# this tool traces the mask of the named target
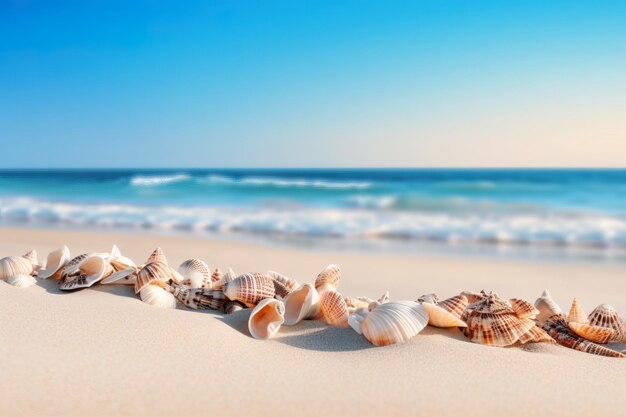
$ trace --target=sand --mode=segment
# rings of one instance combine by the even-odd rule
[[[347,416],[402,415],[469,416],[490,414],[512,416],[564,415],[573,416],[623,416],[626,412],[626,360],[592,356],[558,346],[539,344],[524,347],[496,348],[469,343],[457,329],[427,329],[407,344],[375,348],[349,328],[332,328],[313,320],[288,328],[283,327],[277,339],[262,342],[249,337],[247,330],[248,309],[229,316],[214,312],[185,310],[162,310],[142,303],[129,287],[96,287],[72,293],[59,293],[56,282],[39,280],[37,285],[24,290],[0,281],[0,416],[62,416],[258,415]],[[307,283],[328,263],[338,263],[344,272],[340,290],[346,294],[376,297],[388,289],[393,299],[412,299],[430,291],[446,297],[464,290],[492,289],[504,296],[534,300],[546,286],[564,308],[575,295],[588,311],[601,302],[611,303],[626,315],[626,266],[616,264],[546,263],[440,256],[341,253],[278,248],[264,245],[205,240],[196,238],[71,231],[0,228],[0,257],[36,248],[42,257],[61,244],[68,244],[74,254],[86,251],[106,251],[116,242],[125,254],[141,262],[156,245],[161,246],[173,265],[193,256],[203,258],[213,267],[232,267],[238,272],[275,269]],[[613,348],[626,349],[626,345],[613,344]]]

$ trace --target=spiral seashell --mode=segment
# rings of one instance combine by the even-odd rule
[[[143,302],[156,307],[163,308],[176,308],[177,303],[176,298],[161,285],[163,283],[159,281],[152,281],[154,282],[143,286],[139,292],[140,297]]]
[[[241,302],[251,309],[262,300],[266,298],[273,298],[275,294],[274,284],[271,278],[264,274],[260,273],[248,273],[240,276],[224,285],[224,294],[231,300],[236,300]]]
[[[428,322],[428,313],[421,304],[410,301],[397,301],[383,304],[367,314],[363,311],[352,315],[351,325],[356,331],[361,333],[369,342],[376,346],[381,346],[406,342],[415,336],[425,328]],[[360,325],[360,330],[356,329]]]
[[[178,271],[182,277],[182,284],[194,288],[210,288],[211,282],[211,276],[210,269],[206,263],[199,259],[189,259],[180,264]]]
[[[53,251],[48,254],[45,269],[39,271],[38,276],[39,278],[46,279],[56,277],[70,260],[70,250],[66,245],[61,248]]]
[[[134,285],[135,293],[139,293],[142,288],[153,281],[158,281],[167,282],[172,280],[172,270],[166,264],[158,262],[153,262],[145,265],[142,269],[138,271],[136,281]]]
[[[323,271],[319,273],[315,281],[315,287],[320,294],[325,291],[330,290],[335,290],[338,288],[341,275],[341,270],[337,265],[331,264],[326,267]]]
[[[530,303],[524,300],[516,298],[509,299],[509,303],[514,311],[518,318],[522,319],[527,318],[533,319],[539,314],[539,310],[538,310]]]
[[[64,291],[90,287],[104,278],[112,274],[115,271],[108,261],[102,255],[94,255],[83,260],[78,266],[79,274],[67,279],[60,284],[59,288]]]
[[[16,275],[13,275],[9,277],[8,276],[7,282],[11,285],[18,287],[26,288],[31,286],[36,283],[36,281],[34,277],[30,275],[27,275],[20,274]]]
[[[428,324],[435,327],[445,328],[450,327],[467,327],[467,324],[457,315],[440,306],[440,303],[436,302],[421,301],[421,303],[428,313],[429,319]],[[456,296],[446,300],[445,306],[453,306],[457,308],[457,306],[464,302],[467,307],[467,300],[465,296]],[[435,294],[434,297],[420,297],[420,300],[431,300],[435,301],[439,299]]]
[[[189,308],[194,309],[204,309],[223,310],[225,304],[227,300],[222,290],[215,289],[193,288],[183,285],[169,285],[162,283],[157,284],[162,286],[176,297],[176,299]]]
[[[284,319],[285,317],[285,325],[294,325],[305,319],[313,319],[319,314],[319,295],[313,285],[307,283],[287,295],[284,300],[285,310]]]
[[[578,303],[576,298],[574,298],[570,309],[567,318],[567,322],[577,323],[582,324],[588,324],[589,322],[587,316],[582,308]]]
[[[167,265],[168,263],[163,251],[160,247],[157,247],[148,258],[146,262],[146,264],[157,262],[159,262]]]
[[[227,314],[232,314],[236,312],[247,308],[244,304],[238,301],[234,301],[230,300],[232,301],[227,301],[224,306],[224,312]]]
[[[570,330],[577,335],[587,340],[591,341],[595,343],[604,344],[610,341],[614,338],[615,334],[615,330],[606,327],[594,326],[588,324],[573,322],[566,322]]]
[[[537,322],[541,325],[551,317],[555,315],[559,315],[562,312],[560,308],[553,299],[547,289],[545,289],[541,296],[535,301],[535,307],[540,312],[536,317]]]
[[[611,340],[615,341],[626,342],[626,323],[619,315],[615,308],[607,304],[601,304],[592,311],[588,317],[590,325],[604,327],[612,329],[616,332]]]
[[[24,257],[14,256],[11,256],[0,259],[0,280],[6,280],[12,276],[17,275],[36,275],[37,270],[37,266],[31,260]]]
[[[325,291],[320,296],[320,310],[327,323],[332,326],[343,327],[348,326],[348,320],[349,314],[348,307],[342,295],[335,291]]]
[[[565,316],[561,314],[557,314],[548,319],[542,324],[542,328],[559,344],[566,347],[588,353],[609,357],[624,358],[626,355],[599,345],[585,339],[575,334],[567,325]]]
[[[266,339],[273,338],[278,332],[281,326],[284,322],[284,315],[285,309],[282,301],[272,298],[267,298],[262,300],[255,306],[250,315],[248,323],[248,328],[251,336],[257,339]]]

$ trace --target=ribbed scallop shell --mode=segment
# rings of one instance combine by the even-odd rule
[[[539,343],[550,343],[554,344],[556,342],[546,331],[539,327],[530,319],[521,319],[532,323],[533,325],[531,329],[520,337],[519,342],[523,344],[530,342]]]
[[[429,320],[428,324],[432,326],[444,328],[453,327],[467,327],[466,323],[457,315],[455,310],[459,310],[463,303],[467,306],[467,300],[465,296],[456,296],[439,303],[435,303],[424,301],[422,303],[429,315]],[[429,300],[439,300],[436,296],[432,297],[420,297],[420,299]],[[452,308],[454,312],[449,312],[447,308]]]
[[[584,339],[573,332],[571,330],[567,325],[565,318],[562,314],[558,314],[551,317],[544,322],[542,327],[551,337],[555,339],[558,344],[573,349],[592,354],[610,357],[622,358],[626,357],[624,354],[617,352]]]
[[[460,319],[465,311],[469,303],[467,298],[463,295],[458,295],[439,302],[438,306],[442,308],[452,314],[456,317]]]
[[[259,302],[251,312],[248,323],[248,328],[251,335],[257,339],[266,339],[273,338],[278,332],[281,326],[284,322],[284,313],[285,309],[282,301],[272,298],[266,298]]]
[[[334,326],[343,327],[348,326],[348,315],[349,317],[348,307],[342,295],[335,291],[326,291],[320,295],[320,310],[324,318],[329,325]]]
[[[484,291],[480,293],[477,293],[469,291],[464,291],[459,295],[462,295],[466,297],[468,301],[469,305],[477,302],[481,300],[484,296]]]
[[[601,304],[592,311],[588,317],[590,325],[595,326],[606,327],[614,330],[615,332],[614,336],[612,340],[626,342],[626,323],[619,315],[615,308],[607,304]]]
[[[587,316],[582,308],[578,303],[576,298],[574,298],[570,309],[567,317],[567,321],[569,322],[583,324],[588,324],[589,322]]]
[[[312,319],[318,315],[319,311],[319,295],[313,286],[313,285],[307,283],[287,295],[284,300],[285,310],[285,325],[294,325],[305,319]]]
[[[199,259],[189,259],[180,264],[178,271],[182,277],[182,284],[194,288],[211,288],[211,274],[210,269],[206,263]]]
[[[516,298],[509,299],[509,303],[511,307],[517,316],[517,317],[522,319],[527,318],[534,319],[540,312],[530,303],[524,300]]]
[[[25,275],[19,274],[21,275],[13,275],[9,277],[8,276],[7,282],[11,285],[18,287],[26,288],[31,286],[36,283],[36,281],[34,277],[30,275]]]
[[[48,254],[45,269],[39,271],[38,277],[44,279],[53,278],[60,274],[61,271],[70,260],[70,250],[66,245],[61,248],[53,251]]]
[[[23,257],[14,256],[11,256],[0,259],[0,280],[6,280],[10,277],[16,275],[34,275],[36,271],[33,263],[29,260]]]
[[[570,329],[577,335],[583,338],[591,341],[595,343],[604,344],[608,342],[613,339],[615,334],[615,330],[606,327],[594,326],[588,324],[575,322],[568,322],[567,324]]]
[[[134,285],[135,293],[139,293],[142,288],[153,281],[167,282],[171,280],[172,276],[171,270],[166,264],[159,262],[147,263],[137,274],[137,278]]]
[[[60,284],[59,288],[62,290],[72,290],[89,287],[106,277],[110,276],[114,271],[114,269],[106,259],[100,255],[94,255],[83,260],[78,266],[79,274],[67,279]]]
[[[297,281],[279,273],[274,271],[267,271],[266,275],[268,275],[274,282],[276,295],[282,298],[286,297],[290,293],[296,289],[300,286]]]
[[[159,262],[167,265],[168,263],[163,251],[160,247],[157,247],[151,254],[148,258],[146,262],[146,264],[157,262]]]
[[[158,285],[148,284],[143,286],[139,292],[140,297],[142,301],[150,305],[161,308],[176,308],[177,301],[175,297],[169,292],[160,286]]]
[[[169,285],[165,288],[170,292],[183,304],[189,308],[194,309],[204,309],[223,310],[225,304],[227,299],[224,293],[221,289],[215,289],[193,288],[183,285]]]
[[[248,273],[240,276],[224,285],[224,294],[230,299],[240,301],[248,307],[252,308],[262,300],[266,298],[273,298],[275,294],[274,284],[272,279],[266,275],[261,273]]]
[[[341,269],[336,265],[332,264],[327,266],[324,270],[319,273],[315,281],[315,287],[320,293],[322,289],[329,286],[336,290],[339,286],[339,282],[341,277]]]
[[[364,337],[371,343],[376,346],[381,346],[406,342],[415,336],[425,328],[428,322],[428,313],[421,304],[410,301],[398,301],[396,302],[389,302],[381,305],[365,316],[357,314],[350,316],[357,319],[357,323],[362,318],[360,330]]]
[[[557,304],[553,299],[551,295],[547,289],[545,289],[541,296],[536,300],[534,306],[540,312],[536,317],[537,322],[541,324],[548,320],[552,316],[561,314],[562,312],[560,308]]]

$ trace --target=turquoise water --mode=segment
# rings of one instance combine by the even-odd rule
[[[283,237],[330,238],[355,243],[366,240],[434,241],[449,244],[520,245],[538,247],[587,247],[615,249],[626,248],[626,170],[511,170],[413,169],[195,170],[178,169],[174,170],[96,170],[0,171],[0,221],[5,224],[58,225],[166,231],[172,230],[196,234],[209,233],[232,233]]]

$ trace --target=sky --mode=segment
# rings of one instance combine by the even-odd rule
[[[116,167],[626,167],[626,1],[365,1],[271,1],[0,1],[0,143],[4,156],[0,168]]]

